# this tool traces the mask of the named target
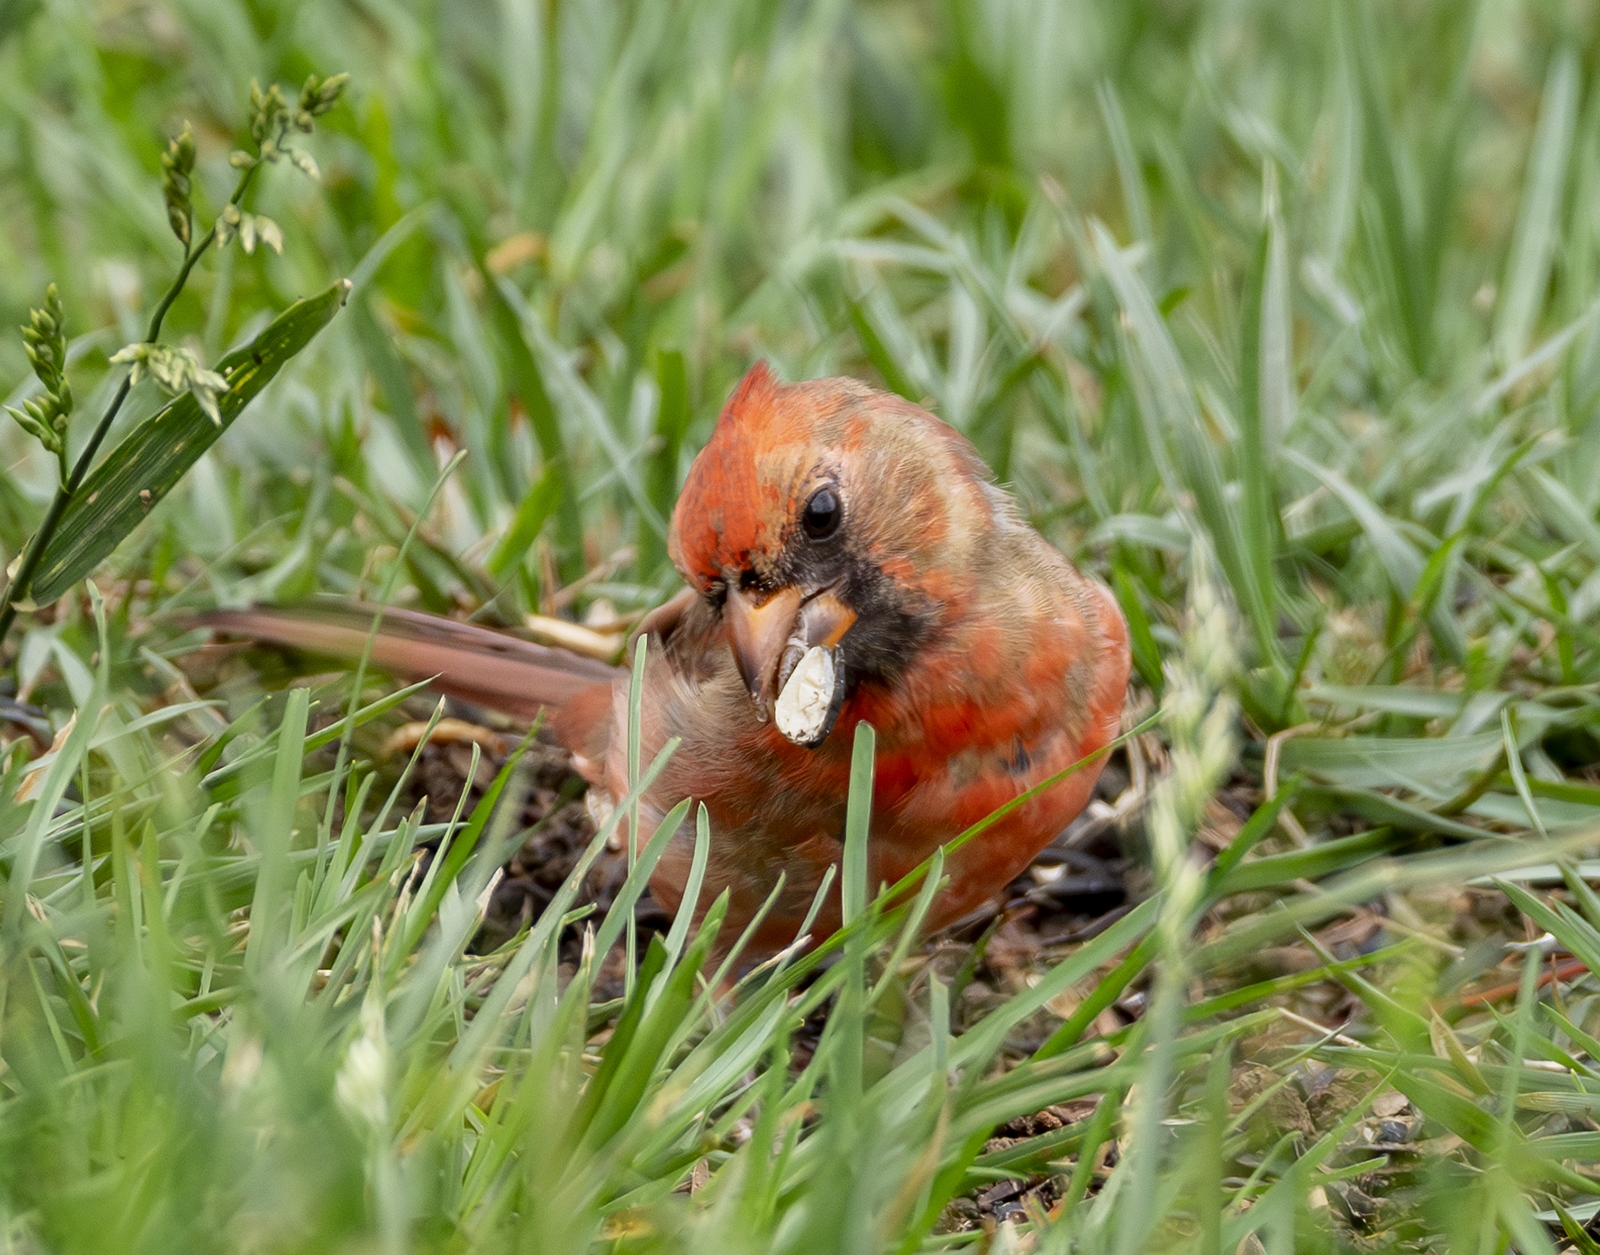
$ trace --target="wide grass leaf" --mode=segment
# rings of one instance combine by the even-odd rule
[[[64,515],[26,594],[37,604],[52,602],[109,555],[143,520],[287,362],[302,350],[341,308],[350,289],[350,281],[342,279],[318,295],[294,303],[249,344],[225,356],[217,367],[229,386],[218,398],[220,422],[212,422],[191,393],[184,393],[134,429],[85,480]]]

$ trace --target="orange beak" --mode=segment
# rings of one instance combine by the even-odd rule
[[[790,643],[799,645],[802,651],[813,646],[836,647],[858,616],[828,588],[806,599],[798,588],[788,587],[771,593],[747,592],[730,587],[723,612],[735,661],[751,697],[770,716],[778,682],[779,665]]]

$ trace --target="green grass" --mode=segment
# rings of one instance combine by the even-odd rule
[[[208,256],[168,315],[167,333],[212,366],[293,302],[351,278],[349,304],[221,436],[141,528],[53,610],[19,618],[5,663],[62,738],[49,756],[8,722],[0,820],[0,1230],[13,1250],[901,1251],[1594,1251],[1578,1230],[1600,1203],[1600,984],[1524,942],[1543,935],[1593,970],[1600,948],[1600,218],[1600,17],[1559,3],[878,3],[114,4],[0,3],[0,326],[20,323],[51,280],[61,286],[82,441],[181,258],[161,202],[159,153],[187,118],[199,141],[195,206],[208,223],[229,194],[250,84],[350,70],[353,84],[310,141],[322,183],[273,172],[254,191],[286,247]],[[557,943],[579,886],[493,954],[470,949],[496,870],[518,844],[519,771],[450,823],[428,823],[365,752],[394,703],[349,679],[269,691],[246,677],[199,699],[183,669],[186,609],[334,591],[513,621],[532,610],[643,612],[675,587],[663,535],[680,478],[735,379],[759,355],[789,378],[852,372],[923,401],[969,436],[1047,536],[1114,587],[1132,625],[1141,702],[1162,721],[1139,739],[1126,833],[1150,869],[1147,904],[970,1013],[972,965],[942,966],[916,939],[917,901],[887,913],[845,862],[849,927],[828,946],[748,974],[731,1004],[700,978],[716,919],[644,945],[622,1003],[597,1002],[598,959],[562,967]],[[0,433],[0,550],[10,563],[47,507],[57,460],[11,425]],[[995,1232],[950,1229],[948,1205],[1011,1177],[1057,1185]],[[1012,1146],[988,1143],[998,1126],[1056,1105],[1066,1126]],[[0,390],[16,405],[31,387],[19,337],[0,337]],[[142,382],[117,423],[120,437],[163,404]],[[595,954],[636,940],[617,910],[596,926]],[[1365,955],[1341,934],[1377,912]],[[806,1014],[828,1008],[819,1041],[796,1036]]]

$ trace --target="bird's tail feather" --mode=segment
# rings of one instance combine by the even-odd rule
[[[555,716],[557,733],[576,750],[587,748],[596,719],[609,714],[611,685],[620,672],[617,668],[565,650],[543,646],[482,627],[433,615],[386,608],[374,634],[375,608],[321,605],[289,609],[261,608],[216,611],[194,616],[193,623],[221,632],[353,661],[359,659],[372,639],[371,665],[408,681],[430,679],[446,695],[532,722],[545,709]]]

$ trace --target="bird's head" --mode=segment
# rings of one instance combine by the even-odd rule
[[[673,515],[668,551],[685,580],[720,609],[740,675],[764,717],[776,713],[779,729],[797,744],[816,746],[826,739],[848,690],[866,678],[892,679],[938,629],[943,616],[970,594],[985,538],[1010,503],[989,483],[988,471],[965,439],[920,407],[851,379],[834,378],[783,386],[759,363],[743,379],[722,412],[712,436],[692,466]],[[806,685],[788,683],[799,668]]]

